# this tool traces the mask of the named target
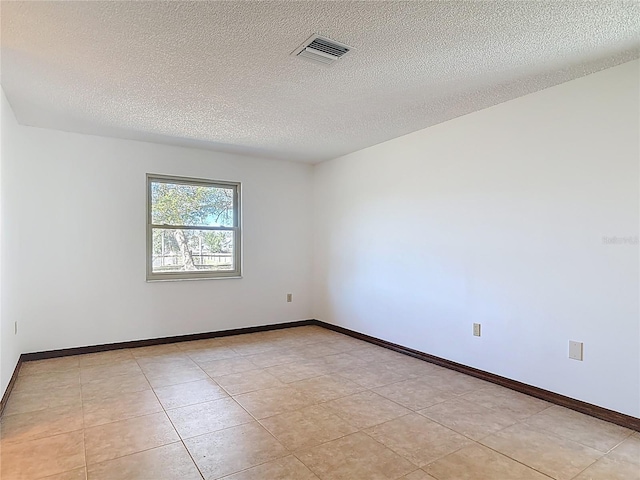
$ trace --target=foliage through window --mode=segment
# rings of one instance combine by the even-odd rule
[[[155,175],[147,175],[148,205],[147,244],[147,280],[156,280],[231,277],[240,276],[240,184],[237,183]]]

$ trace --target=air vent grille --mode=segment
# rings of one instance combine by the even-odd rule
[[[309,44],[307,48],[309,48],[320,51],[339,58],[345,54],[349,52],[349,48],[340,45],[324,39],[320,38],[316,38]]]
[[[291,54],[296,56],[326,65],[331,65],[353,49],[344,44],[317,35],[313,35],[308,39],[297,49]]]

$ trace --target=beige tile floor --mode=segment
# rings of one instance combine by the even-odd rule
[[[99,480],[227,479],[232,480],[466,480],[640,480],[640,434],[561,407],[317,327],[302,327],[276,331],[24,363],[0,423],[0,479]]]

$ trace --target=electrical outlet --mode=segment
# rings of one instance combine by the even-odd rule
[[[286,296],[287,302],[290,303],[292,302],[292,294],[290,293],[289,292]]]
[[[17,335],[18,331],[18,323],[16,320],[14,323],[14,335]]]
[[[477,323],[474,323],[473,326],[473,335],[479,337],[481,336],[481,324]]]
[[[583,361],[583,342],[569,341],[569,358],[574,360]]]

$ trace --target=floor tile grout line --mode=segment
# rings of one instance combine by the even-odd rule
[[[25,443],[32,442],[49,439],[60,436],[80,432],[84,429],[78,428],[73,430],[62,432],[57,433],[43,437],[40,437],[28,440],[16,442],[8,442],[5,447],[15,445],[21,445]],[[75,468],[80,468],[79,466]]]
[[[402,458],[406,460],[403,456],[399,454],[387,446],[382,444],[378,441],[369,436],[363,429],[349,424],[350,425],[357,429],[355,432],[349,433],[330,440],[325,441],[314,445],[309,447],[302,448],[294,450],[290,450],[292,455],[294,456],[304,465],[317,476],[320,478],[320,475],[317,473],[309,466],[299,457],[303,452],[320,447],[355,434],[362,433],[366,435],[377,443],[382,445],[382,447],[390,450],[397,455],[401,456]],[[421,469],[421,467],[417,467],[417,471]],[[349,423],[340,417],[340,418],[347,423]],[[409,461],[409,463],[415,464]]]
[[[281,456],[275,457],[245,468],[236,471],[225,475],[223,477],[219,477],[214,480],[221,480],[227,478],[231,476],[251,469],[274,461],[282,459],[287,457],[293,455],[290,451],[283,446],[285,448],[286,454]],[[234,427],[229,427],[232,428]]]
[[[18,441],[7,441],[7,445],[18,445],[30,442],[48,439],[62,435],[83,431],[84,431],[84,422],[82,428],[81,428],[64,431],[33,437]],[[30,412],[27,412],[10,415],[9,417],[13,416],[22,415],[29,415],[34,413],[38,413],[45,412],[48,410],[68,407],[69,409],[73,405],[64,405],[57,407],[52,407]],[[83,423],[84,421],[84,416],[82,415]]]
[[[184,440],[178,431],[176,427],[171,418],[167,412],[150,382],[144,371],[143,370],[143,374],[147,380],[156,399],[160,405],[164,414],[167,418],[175,432],[181,444],[189,456],[193,464],[200,475],[202,480],[205,480],[205,476],[196,462],[191,453],[184,442]],[[136,358],[136,361],[141,369],[142,371],[142,368]]]
[[[490,436],[494,435],[512,427],[518,425],[523,425],[539,431],[544,434],[554,437],[561,440],[572,442],[600,453],[600,457],[593,462],[578,474],[577,476],[585,470],[601,459],[605,457],[622,442],[621,442],[607,452],[603,452],[595,448],[546,429],[542,427],[536,427],[527,423],[527,420],[549,409],[554,407],[554,405],[550,405],[550,406],[536,413],[519,420],[514,424],[484,437],[479,440],[483,440]],[[520,463],[520,461],[503,452],[496,450],[492,447],[478,441],[482,445],[514,460]],[[538,471],[538,470],[530,466],[529,467]]]
[[[535,468],[523,463],[516,459],[511,457],[505,453],[495,450],[494,449],[475,440],[470,438],[471,437],[467,437],[468,439],[477,444],[481,445],[494,451],[521,464],[526,466],[527,467],[537,471]],[[160,412],[156,412],[152,413],[146,414],[140,416],[125,418],[127,419],[118,420],[104,424],[97,425],[97,427],[110,424],[111,423],[116,423],[116,422],[129,420],[135,418],[140,418],[140,417],[153,415],[158,413]],[[142,451],[146,451],[161,447],[161,446],[170,445],[168,444],[178,443],[178,441],[174,442],[167,444],[142,450],[138,452],[134,452],[129,454],[118,457],[116,458],[120,458],[135,454],[136,453],[141,453]],[[418,413],[418,412],[410,410],[410,413],[405,414],[390,420],[388,420],[379,424],[374,425],[370,427],[365,427],[368,428],[372,428],[375,426],[381,425],[385,423],[387,423],[410,414],[411,413]],[[247,411],[248,414],[264,428],[271,434],[271,433],[260,421],[260,420],[255,417],[251,413]],[[349,434],[347,434],[337,438],[322,443],[310,448],[314,448],[321,445],[325,443],[329,443],[330,442],[349,435],[352,435],[353,433]],[[354,433],[360,432],[364,433],[371,438],[377,442],[380,443],[379,441],[369,435],[365,430],[365,428],[363,428]],[[214,433],[220,431],[225,430],[229,428],[234,428],[232,427],[226,427],[226,428],[203,434],[202,435],[205,435],[209,433]],[[452,430],[450,428],[434,420],[429,418],[429,420],[433,421],[450,430]],[[403,456],[397,452],[390,447],[384,445],[382,445],[391,450],[395,453],[401,456]],[[322,402],[313,405],[322,405],[322,404],[330,402],[334,400],[328,400],[330,401]],[[290,450],[286,447],[282,446],[288,451],[293,454],[295,454],[295,451]],[[466,435],[465,435],[460,432],[453,430],[456,434],[457,433],[466,437]],[[346,423],[350,423],[348,421],[342,418],[342,420],[346,422]],[[62,435],[62,434],[67,433],[71,433],[69,432],[66,432],[59,434],[56,435]],[[188,437],[191,438],[195,438],[201,435],[198,435],[193,437]],[[494,435],[493,434],[498,432],[494,432],[491,434],[486,436]],[[264,417],[266,418],[261,420],[264,420],[272,417]],[[547,476],[549,476],[543,473],[545,472],[538,472]],[[282,414],[288,413],[292,412],[291,411],[289,412],[283,412]],[[178,433],[178,437],[181,439],[180,435]],[[240,405],[239,406],[244,409],[245,408]],[[163,410],[166,412],[166,408],[165,410],[163,406]],[[588,466],[590,466],[596,462],[593,462],[593,463]],[[302,407],[299,409],[305,408],[307,407]],[[278,440],[275,436],[273,437],[277,440]],[[604,454],[600,457],[602,458],[605,454]],[[393,403],[397,403],[391,400]],[[173,427],[173,422],[171,422],[171,423]],[[87,465],[85,465],[85,468],[87,468]],[[357,429],[358,427],[353,426]],[[44,438],[49,438],[47,437],[41,437]],[[298,408],[297,410],[293,410],[295,411],[299,410]],[[169,418],[170,422],[172,420]],[[510,427],[504,427],[506,428],[504,429],[508,428]],[[184,382],[187,383],[191,383],[189,382]],[[363,392],[359,392],[357,393],[361,393]],[[343,398],[345,397],[341,397],[339,398]],[[92,428],[94,427],[90,427],[88,428]],[[456,452],[452,452],[450,453],[454,453]],[[424,467],[420,467],[418,468],[422,468]],[[57,436],[53,435],[51,436]],[[556,438],[558,438],[557,435]],[[377,392],[372,392],[375,393]],[[156,397],[157,399],[157,394]],[[349,396],[351,395],[346,395]],[[278,415],[273,415],[276,416]],[[427,418],[429,417],[424,417]],[[174,428],[175,430],[175,425]],[[186,449],[186,444],[185,447]],[[463,448],[465,447],[460,447]]]
[[[87,426],[85,425],[84,429],[90,429],[104,426],[119,422],[131,420],[160,413],[160,411],[153,412],[149,412],[138,414],[131,416],[93,425]],[[98,403],[111,400],[115,400],[121,397],[124,393],[119,392],[120,393],[109,396],[102,396],[97,399]],[[153,388],[149,385],[150,389],[138,390],[125,393],[126,394],[138,394],[149,391],[153,391]],[[83,415],[83,423],[84,421],[84,397],[82,401]],[[161,407],[163,405],[158,401]],[[154,396],[158,397],[156,396],[154,391]]]
[[[85,480],[88,480],[89,471],[88,470],[87,452],[86,443],[86,429],[84,411],[84,402],[83,387],[82,383],[79,377],[80,388],[81,404],[82,420],[83,430],[82,428],[83,442],[83,452],[84,460],[85,476]]]
[[[225,387],[217,383],[214,378],[210,376],[207,372],[208,377],[218,385],[228,394],[228,398],[232,399],[235,403],[237,405],[251,417],[253,421],[237,425],[226,427],[225,428],[205,433],[184,439],[182,437],[178,431],[178,434],[182,442],[204,480],[205,477],[197,463],[191,454],[184,441],[202,436],[223,431],[229,429],[255,422],[258,425],[270,435],[287,453],[287,455],[273,459],[268,460],[244,469],[233,472],[220,478],[226,477],[270,462],[277,459],[285,457],[293,453],[277,439],[273,433],[268,430],[252,413],[245,408],[236,400],[232,394],[225,389]],[[173,421],[169,418],[172,423],[173,426]],[[250,391],[245,393],[251,393]],[[165,408],[165,412],[167,411]],[[175,430],[175,424],[174,427]]]
[[[250,416],[253,420],[255,422],[270,435],[271,435],[274,440],[289,454],[291,454],[290,450],[286,447],[280,443],[280,442],[251,412],[247,410],[236,400],[235,400],[234,396],[221,385],[217,383],[213,377],[211,377],[205,370],[205,374],[207,374],[211,380],[219,386],[228,394],[227,398],[231,398],[234,402],[237,405]],[[167,410],[157,396],[154,388],[152,386],[152,390],[153,390],[164,411],[181,441],[202,477],[204,478],[204,475],[201,470],[191,453],[184,442],[184,441],[188,439],[183,439],[174,424],[167,412]],[[189,439],[218,432],[239,426],[240,425],[232,426],[199,435],[193,437],[189,437]],[[251,468],[267,463],[271,460],[255,465],[248,468]],[[234,472],[228,475],[232,475],[239,472]],[[259,369],[263,370],[265,369],[255,366]],[[241,471],[248,470],[247,469],[239,470]],[[282,459],[284,457],[277,457]],[[189,381],[184,383],[190,383]]]
[[[248,415],[252,417],[257,424],[268,433],[272,436],[275,441],[284,448],[284,450],[288,452],[288,455],[291,455],[295,456],[295,452],[289,449],[281,443],[278,439],[266,426],[262,424],[262,422],[249,411],[245,408],[236,400],[235,401],[234,395],[233,395],[229,392],[221,385],[219,386],[228,393],[230,398],[232,398],[238,406],[244,410]],[[195,438],[206,435],[223,431],[232,428],[239,426],[237,424],[236,426],[232,426],[210,432],[204,433],[200,435],[197,435],[193,437],[189,437],[188,439],[182,439],[182,438],[178,432],[178,434],[184,445],[184,440]],[[271,459],[271,460],[266,461],[252,466],[245,469],[234,472],[226,476],[232,475],[239,472],[244,471],[257,466],[267,463],[274,460],[275,459]],[[301,407],[300,409],[293,410],[293,411],[297,411],[304,408],[314,405],[319,405],[323,403],[328,403],[326,402],[320,402],[315,404],[309,405],[305,407]],[[242,395],[246,393],[252,393],[260,390],[255,390],[251,392],[245,392],[240,394],[236,394],[235,396]],[[340,420],[342,420],[353,427],[358,428],[350,424],[346,420],[342,419]],[[289,411],[285,412],[280,413],[282,414],[291,413],[292,411]],[[265,419],[270,418],[274,416],[281,415],[277,414],[269,417],[265,417]],[[347,434],[340,437],[338,438],[342,438],[351,434]],[[191,453],[185,445],[185,447],[191,456]],[[194,462],[197,467],[197,464],[193,458],[194,457],[191,457]],[[211,380],[215,382],[214,378],[210,376]],[[280,458],[284,458],[286,455],[282,457],[277,457]],[[264,368],[260,369],[264,371]],[[337,439],[333,439],[332,441],[336,440]],[[302,462],[299,458],[298,460]],[[329,443],[327,442],[322,442],[325,443]],[[238,373],[242,373],[244,372],[240,372]],[[341,397],[339,398],[343,398],[345,397]],[[165,409],[166,413],[167,409]],[[174,424],[174,428],[175,430],[175,426]],[[338,418],[340,418],[339,415]],[[278,387],[273,387],[276,388]],[[362,387],[365,388],[367,387]],[[345,395],[348,396],[350,395]],[[163,408],[164,410],[164,405]],[[172,424],[173,426],[173,421]],[[358,432],[353,432],[356,433]]]
[[[90,430],[95,428],[99,428],[112,425],[116,423],[142,419],[142,418],[160,414],[161,413],[167,413],[163,411],[157,411],[155,412],[151,412],[138,415],[124,418],[108,422],[90,426],[85,428],[85,430]],[[139,393],[138,391],[133,393]]]
[[[285,450],[289,451],[263,424],[249,411],[234,398],[230,393],[228,398],[233,400],[238,407],[239,407],[252,418],[254,422],[255,422],[262,428],[270,434]],[[233,428],[239,426],[238,424],[234,426],[226,427],[222,429],[216,430],[212,432],[208,432],[201,435],[197,435],[193,437],[189,437],[189,439],[198,437],[199,436],[206,435],[217,432],[225,430],[229,428]],[[245,425],[251,422],[249,422],[239,425]],[[177,434],[182,438],[179,433]],[[215,380],[211,379],[215,382]],[[225,388],[221,386],[221,388]]]
[[[383,443],[369,434],[364,428],[362,432],[370,438],[382,446],[392,451],[392,452],[416,466],[419,470],[426,466],[436,462],[441,459],[447,456],[455,453],[465,448],[471,445],[464,445],[459,447],[454,450],[443,455],[423,466],[418,465],[414,463],[410,460],[403,454],[395,450],[394,448]],[[478,443],[476,442],[472,440],[473,443]],[[374,426],[367,428],[373,428]]]
[[[490,446],[477,442],[481,446],[493,451],[494,452],[507,458],[528,468],[537,472],[546,477],[556,480],[554,477],[532,466],[527,464],[522,461],[515,458],[504,452],[502,452]]]
[[[168,408],[163,405],[163,408],[168,415],[168,412],[198,405],[202,405],[202,404],[214,402],[219,400],[223,400],[229,398],[234,398],[229,395],[228,396],[225,391],[223,396],[216,398],[212,398],[205,400],[178,406],[176,407],[172,407]],[[178,385],[186,385],[184,384],[175,384]]]
[[[606,452],[604,452],[594,447],[568,437],[550,430],[527,423],[527,421],[537,414],[535,414],[527,417],[518,422],[519,425],[523,425],[532,429],[536,431],[541,431],[543,433],[561,440],[568,441],[590,449],[599,453],[603,456],[608,454],[612,449]]]
[[[424,417],[457,434],[464,436],[467,440],[471,441],[474,445],[487,448],[528,468],[544,475],[550,478],[554,478],[549,475],[508,455],[482,443],[478,440],[473,439],[462,433],[458,432],[443,424],[427,417]],[[365,434],[375,441],[388,448],[401,457],[407,459],[399,452],[398,452],[391,447],[384,444],[369,434],[366,430],[372,428],[388,423],[411,414],[406,414],[361,430]],[[444,455],[424,466],[417,466],[420,470],[433,463],[472,445],[464,445],[451,452]],[[490,436],[498,432],[495,432],[486,436]],[[506,427],[499,431],[501,431],[510,427]]]
[[[298,452],[299,452],[320,446],[351,435],[361,432],[361,430],[354,426],[350,424],[345,420],[340,417],[339,418],[350,426],[357,429],[355,432],[348,433],[326,441],[315,444],[309,447],[293,449],[289,449],[289,448],[283,445],[293,456]],[[264,425],[258,420],[263,427],[277,439],[273,433]]]
[[[486,436],[479,440],[477,443],[516,462],[526,466],[531,469],[536,471],[550,478],[555,478],[548,474],[531,465],[529,465],[505,452],[500,451],[480,441],[501,432],[514,426],[523,424],[525,419],[515,424],[504,428],[499,431]],[[589,464],[585,469],[580,471],[576,476],[580,475],[585,470],[601,459],[605,457],[607,454],[587,446],[587,447],[600,453],[600,457]],[[556,438],[562,440],[568,440],[579,445],[584,446],[578,442],[553,434],[543,429],[543,433],[547,433]]]
[[[389,423],[412,414],[417,414],[431,422],[435,423],[448,430],[458,435],[465,437],[466,439],[476,443],[480,443],[478,441],[468,436],[461,432],[459,432],[444,424],[423,415],[419,413],[414,411],[410,411],[410,412],[402,415],[368,427],[362,430],[370,436],[365,430],[368,429],[381,426],[387,423]]]
[[[496,434],[512,427],[519,424],[523,423],[524,420],[518,420],[510,425],[501,428],[488,434],[477,440],[469,436],[462,432],[460,432],[445,424],[424,414],[419,411],[414,412],[434,422],[439,424],[444,427],[466,437],[471,440],[477,443],[480,443],[480,440]],[[450,400],[447,400],[434,405],[433,406],[439,405],[445,403]],[[420,410],[425,410],[432,407],[428,407]],[[525,417],[526,419],[531,417]]]
[[[537,471],[542,474],[550,478],[554,478],[546,474],[526,464],[525,464],[514,458],[513,458],[506,454],[493,449],[461,433],[454,430],[449,427],[438,422],[423,415],[421,416],[423,416],[429,420],[439,424],[440,425],[445,428],[455,433],[463,436],[475,444],[483,446],[490,449],[499,454],[511,459],[512,460],[526,467],[527,468]],[[419,413],[408,408],[391,399],[389,399],[381,395],[369,388],[365,387],[368,391],[380,396],[381,397],[386,399],[410,411],[410,413],[405,414],[385,422],[381,422],[381,423],[368,428],[372,428],[379,425],[396,420],[399,418],[403,417],[412,413],[418,414],[421,415]],[[380,443],[379,441],[372,437],[365,431],[366,429],[362,428],[364,429],[359,429],[359,432],[361,432],[368,436],[370,438],[371,438],[378,443],[379,443],[386,448],[388,448],[395,453],[406,459],[405,457],[386,445]],[[457,395],[456,398],[459,397],[463,396],[469,393],[473,393],[473,391],[481,390],[485,388],[489,388],[490,385],[485,386],[485,387],[470,391],[463,394]],[[536,413],[536,414],[539,413],[547,409],[547,408],[551,408],[552,405],[551,405],[547,407]],[[459,449],[455,450],[455,452],[450,452],[450,454],[456,452],[466,447],[460,447]],[[345,422],[349,423],[348,421],[343,418]],[[489,434],[492,435],[498,432],[493,432],[495,433]],[[443,458],[448,455],[444,455],[446,456],[444,456],[439,458]],[[515,423],[522,423],[519,421]],[[380,387],[374,387],[377,388],[381,388],[382,386]],[[326,442],[323,443],[329,443],[330,441]],[[387,385],[392,385],[393,383],[389,384]],[[321,445],[317,445],[315,448]],[[342,418],[339,415],[337,416],[341,418]],[[504,427],[506,428],[504,429],[508,428],[510,427]],[[325,403],[329,403],[327,402],[322,402]],[[532,414],[531,416],[536,415]],[[400,382],[396,382],[394,383],[398,383]],[[423,467],[419,467],[417,468],[421,468]],[[357,394],[352,394],[354,395],[358,394],[356,393]],[[344,437],[339,437],[341,438],[345,437],[343,436]],[[335,440],[330,440],[332,441],[336,440],[334,439]],[[302,461],[301,459],[298,460]],[[436,461],[435,459],[434,462]]]
[[[620,446],[620,445],[628,440],[634,436],[634,432],[635,431],[631,430],[631,434],[630,432],[626,437],[611,448],[605,453],[607,455]]]
[[[631,430],[628,435],[614,446],[606,452],[603,453],[602,451],[589,446],[590,445],[585,445],[580,442],[564,436],[564,435],[553,432],[541,427],[539,428],[535,427],[540,430],[544,433],[559,439],[568,440],[584,446],[592,449],[598,452],[600,456],[588,466],[576,475],[578,476],[587,469],[591,466],[616,448],[621,444],[627,440],[635,434]],[[479,441],[487,437],[477,440],[471,439],[473,438],[468,437],[462,433],[452,429],[446,425],[442,424],[439,422],[418,412],[419,411],[408,408],[409,412],[418,414],[423,416],[431,421],[437,423],[446,428],[466,437],[476,444],[480,445],[508,458],[512,459],[516,462],[526,466],[526,467],[536,471],[540,471],[533,467],[521,462],[514,458],[513,458],[506,454],[481,443]],[[530,415],[521,419],[519,419],[512,425],[503,428],[488,435],[487,436],[493,435],[504,430],[509,428],[515,425],[521,425],[519,424],[530,426],[527,422],[530,418],[543,412],[548,409],[553,407],[553,405],[549,405],[549,406],[538,412]],[[291,413],[289,412],[295,411],[315,405],[322,405],[323,403],[327,403],[332,401],[362,392],[358,392],[340,397],[323,402],[319,402],[292,410],[286,412],[282,412],[282,414]],[[233,395],[229,392],[223,387],[217,383],[217,382],[208,372],[204,372],[210,380],[211,380],[215,383],[233,399],[235,400],[234,396],[235,397],[242,394]],[[160,400],[155,390],[157,390],[152,386],[150,386],[153,391],[156,398],[160,404],[162,410],[168,418],[167,411],[172,409],[166,409]],[[378,395],[394,403],[398,403],[388,398],[383,395],[379,394],[372,389],[381,387],[376,387],[370,388],[360,385],[365,391],[369,391]],[[82,393],[82,383],[80,383],[81,396],[82,400],[83,412],[83,443],[85,438],[85,432],[86,428],[84,424],[84,397]],[[239,405],[244,410],[259,424],[266,430],[269,431],[255,416],[248,411],[241,405],[236,400],[235,403]],[[473,393],[474,391],[481,390],[490,386],[489,384],[485,387],[460,394],[455,394],[454,398],[459,398],[467,400],[463,398],[465,395]],[[256,369],[265,370],[269,368],[278,366],[291,364],[295,363],[293,360],[292,362],[284,363],[280,364],[272,365],[268,367],[261,367],[254,364],[256,367]],[[149,384],[149,381],[142,367],[138,361],[138,357],[137,357],[133,357],[141,370],[147,381]],[[142,415],[135,417],[130,417],[126,419],[118,420],[113,422],[109,422],[106,424],[117,422],[117,421],[128,420],[132,418],[138,418],[142,416],[151,415],[159,412],[151,413]],[[340,370],[336,370],[338,371],[334,371],[323,374],[329,376],[336,375],[340,376]],[[200,381],[202,380],[191,380],[189,381],[178,384],[166,385],[169,386],[178,385]],[[335,354],[317,356],[312,358],[320,358],[332,355],[338,355],[342,353],[347,354],[347,352],[342,352]],[[291,382],[287,383],[283,382],[279,379],[277,379],[286,386],[290,386],[296,389],[295,385],[289,385],[296,382]],[[85,471],[87,466],[86,451],[86,443],[84,444],[85,466]],[[204,371],[198,362],[189,357],[192,362],[196,365],[203,371]],[[363,430],[365,429],[361,429],[357,431],[361,431],[374,440],[377,441],[375,438],[371,437],[368,433]],[[392,385],[395,383],[399,383],[403,381],[410,380],[405,378],[404,380],[400,380],[386,385]],[[175,426],[169,417],[169,420],[176,431]],[[286,451],[292,452],[295,457],[295,453],[284,447]],[[406,415],[410,415],[407,413],[396,418],[400,418]],[[495,411],[499,410],[500,409],[496,408],[489,409]],[[443,403],[449,400],[445,400],[437,403]],[[395,451],[389,447],[384,446],[390,450]],[[273,417],[271,415],[270,417],[266,417],[262,420]],[[540,473],[548,477],[548,475],[541,472]],[[140,358],[147,358],[149,356],[139,357]],[[272,435],[277,442],[277,438],[272,434]],[[70,369],[71,371],[75,370],[75,366],[74,368]],[[297,381],[303,381],[307,379],[302,379]],[[366,363],[373,363],[373,360]],[[60,434],[69,433],[69,432],[64,432]],[[318,342],[317,344],[319,345],[322,343]],[[250,359],[246,359],[252,363]],[[402,407],[407,408],[403,404]],[[249,392],[242,392],[245,393],[251,393]],[[263,353],[269,353],[268,351]],[[317,378],[316,376],[311,378]],[[157,388],[163,388],[163,386]],[[504,386],[503,389],[507,389]],[[174,408],[180,408],[179,406]],[[100,425],[106,425],[105,423]],[[200,403],[205,403],[203,402],[197,402]],[[43,438],[48,438],[46,437],[40,437]],[[432,388],[437,388],[436,386]],[[424,408],[429,408],[428,406]],[[386,423],[385,421],[381,423]],[[54,434],[50,436],[55,436]],[[195,466],[197,467],[199,471],[199,467]],[[179,438],[181,438],[179,435],[178,433]],[[349,435],[348,434],[342,437]],[[350,381],[352,380],[346,379]],[[259,389],[255,391],[259,391]],[[394,421],[393,420],[388,421]]]
[[[574,479],[575,479],[598,462],[603,458],[605,458],[606,455],[605,455],[596,460],[583,469],[576,475],[571,478]]]
[[[132,452],[122,455],[97,462],[89,463],[86,468],[88,474],[88,467],[91,466],[98,465],[103,463],[107,463],[124,458],[132,456],[137,454],[146,452],[154,450],[168,446],[177,444],[182,443],[179,439],[174,441],[160,445],[143,449],[138,451]]]
[[[406,408],[412,413],[416,413],[423,416],[436,423],[438,423],[444,427],[466,437],[463,433],[450,429],[449,427],[434,420],[421,414],[417,411],[408,408],[403,405],[399,404],[391,399],[389,399],[378,393],[374,392],[372,388],[368,388],[360,385],[364,390],[362,391],[370,391],[404,408]],[[326,403],[346,397],[357,394],[363,392],[358,392],[346,395],[325,401],[320,402],[309,405],[285,412],[267,417],[266,416],[263,420],[279,415],[289,413],[293,411],[297,411],[304,408],[314,405],[320,405]],[[101,424],[96,426],[108,425],[110,423],[114,423],[120,421],[125,421],[134,418],[138,418],[149,415],[152,415],[158,412],[153,412],[155,413],[150,413],[134,417],[130,417],[126,419],[117,420],[113,422],[109,422],[105,424]],[[144,376],[146,377],[146,375],[142,369],[142,367],[137,360],[139,358],[148,358],[153,356],[149,355],[151,356],[137,357],[134,356],[134,358],[140,367]],[[173,409],[166,409],[162,404],[156,394],[155,390],[152,386],[151,388],[154,392],[154,394],[160,403],[162,407],[165,412]],[[257,421],[261,424],[259,419],[255,417],[241,405],[238,405],[242,408]],[[379,388],[412,379],[411,378],[403,380],[389,384],[378,387],[372,387],[375,388]],[[183,385],[187,383],[190,383],[198,381],[203,381],[201,380],[193,380],[195,381],[182,382],[184,383],[170,385],[166,386]],[[260,390],[254,390],[256,391],[241,393],[243,394],[237,394],[235,395],[229,394],[232,398],[236,396],[241,395],[247,393],[252,393]],[[459,397],[465,394],[461,394],[456,396]],[[332,374],[327,374],[323,376],[329,376]],[[339,371],[334,373],[339,375]],[[468,437],[471,440],[475,442],[475,440]],[[443,403],[447,400],[443,401],[438,403]],[[352,380],[346,379],[348,382]],[[205,402],[197,402],[200,403],[207,403]],[[210,377],[214,382],[216,381]],[[345,422],[347,420],[341,419]],[[165,388],[164,387],[157,387],[159,388]],[[237,400],[235,404],[238,404]],[[181,408],[180,406],[175,408]],[[467,393],[472,393],[470,392],[464,392]],[[495,431],[491,434],[496,433]],[[395,418],[400,418],[399,416]],[[386,423],[385,421],[381,423]],[[221,386],[221,388],[225,388]],[[408,415],[408,413],[404,415]],[[161,356],[163,355],[158,355]],[[316,378],[318,377],[313,377]],[[296,382],[291,382],[294,383]],[[276,388],[278,387],[273,387]],[[436,388],[438,387],[433,387]],[[429,407],[424,407],[427,408]],[[379,425],[381,424],[376,424]],[[507,428],[509,427],[504,427]],[[211,433],[213,432],[208,432]]]

